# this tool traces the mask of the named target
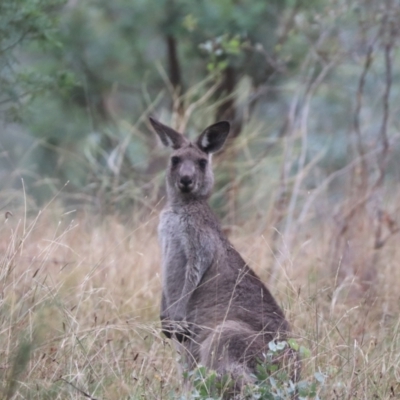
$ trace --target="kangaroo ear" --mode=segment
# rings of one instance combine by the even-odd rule
[[[197,139],[197,144],[201,150],[207,153],[213,153],[219,151],[223,146],[226,140],[229,133],[230,127],[230,123],[226,121],[221,121],[206,128]]]
[[[161,140],[163,144],[167,147],[172,147],[170,148],[176,149],[180,148],[187,140],[182,134],[167,126],[163,124],[151,117],[149,117],[150,122],[152,125],[155,131]]]

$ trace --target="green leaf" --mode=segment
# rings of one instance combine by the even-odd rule
[[[321,383],[322,385],[325,382],[326,378],[326,376],[320,372],[316,372],[314,375],[317,381]]]
[[[294,339],[288,339],[288,341],[287,341],[289,345],[289,347],[296,351],[298,351],[300,346],[299,345]]]
[[[311,351],[307,348],[303,346],[300,346],[299,351],[302,358],[309,358],[311,355]]]

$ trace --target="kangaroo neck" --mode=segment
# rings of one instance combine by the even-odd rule
[[[168,206],[174,209],[197,207],[204,207],[209,208],[208,201],[208,197],[210,196],[194,196],[189,194],[185,194],[182,196],[168,196]]]
[[[174,207],[190,206],[192,204],[201,205],[199,204],[204,204],[208,206],[208,200],[210,195],[209,193],[203,194],[205,193],[190,193],[192,192],[187,193],[179,192],[174,188],[172,188],[167,184],[167,199],[169,206]]]

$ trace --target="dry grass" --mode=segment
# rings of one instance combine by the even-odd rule
[[[144,216],[135,214],[130,221],[121,221],[117,216],[100,218],[77,212],[66,212],[54,206],[39,214],[26,217],[23,209],[1,222],[0,235],[0,398],[59,399],[95,398],[100,399],[142,398],[149,399],[175,399],[182,393],[178,364],[179,358],[159,332],[158,313],[160,294],[160,257],[156,235],[157,213]],[[270,289],[285,309],[299,343],[310,349],[311,356],[303,361],[303,378],[311,377],[318,370],[329,376],[320,390],[321,399],[381,399],[400,398],[400,267],[400,250],[396,245],[396,237],[388,243],[380,260],[379,271],[373,290],[361,295],[356,282],[350,277],[342,281],[332,277],[324,260],[327,253],[327,232],[331,227],[320,225],[311,229],[306,238],[297,238],[290,256],[280,257],[271,250],[268,232],[259,233],[249,225],[231,231],[232,241],[263,279],[268,282],[268,268],[278,259],[278,276]]]

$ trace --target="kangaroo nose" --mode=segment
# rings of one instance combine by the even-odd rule
[[[191,177],[189,176],[182,176],[180,180],[180,183],[185,186],[187,186],[191,185],[193,181]]]

